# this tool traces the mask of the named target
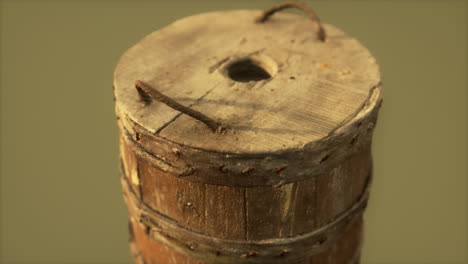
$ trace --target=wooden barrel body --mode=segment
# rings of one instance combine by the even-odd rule
[[[322,24],[326,37],[322,40],[317,37],[313,22],[299,15],[277,13],[264,23],[254,23],[255,18],[262,12],[241,10],[209,13],[185,18],[149,35],[124,54],[117,67],[114,78],[117,118],[120,131],[121,173],[124,198],[129,210],[132,253],[137,263],[358,263],[362,238],[362,215],[367,201],[372,171],[371,138],[381,100],[379,71],[375,60],[361,44],[333,26]],[[150,98],[135,87],[135,80],[142,80],[184,106],[201,112],[224,126],[222,131],[212,131],[200,121]]]

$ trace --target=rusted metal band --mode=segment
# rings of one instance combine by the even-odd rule
[[[362,213],[366,206],[370,187],[370,176],[365,190],[357,201],[348,209],[338,216],[331,222],[319,228],[312,232],[292,237],[268,239],[253,241],[222,239],[188,229],[180,225],[174,220],[154,210],[138,199],[122,171],[122,181],[125,203],[134,213],[133,217],[141,224],[151,238],[179,252],[208,263],[289,263],[315,255],[323,251],[333,244],[348,227],[355,221],[360,218]]]
[[[305,180],[326,173],[342,164],[347,159],[370,145],[380,103],[380,89],[377,85],[370,93],[368,101],[371,102],[362,109],[372,108],[371,112],[360,114],[358,110],[356,115],[344,121],[326,137],[299,148],[268,153],[227,153],[197,148],[178,143],[151,132],[137,123],[124,113],[120,113],[118,122],[124,143],[131,148],[133,153],[146,160],[157,169],[188,181],[216,185],[240,187],[266,186],[281,185]]]
[[[123,132],[126,135],[123,135],[125,143],[129,146],[136,155],[150,161],[151,164],[156,168],[164,172],[166,172],[176,176],[181,177],[192,172],[187,168],[181,168],[173,165],[169,162],[163,156],[155,155],[146,149],[136,141],[128,131],[124,129]]]
[[[369,146],[371,138],[370,131],[358,140],[354,138],[350,139],[350,143],[344,146],[341,152],[333,151],[325,152],[325,154],[310,155],[301,153],[291,155],[286,158],[281,156],[259,157],[247,157],[231,155],[216,155],[208,156],[200,151],[189,152],[179,146],[152,138],[145,134],[137,134],[142,140],[135,140],[135,134],[130,132],[126,128],[122,128],[122,137],[126,145],[131,148],[132,152],[139,157],[144,159],[156,169],[174,176],[189,181],[214,185],[241,187],[284,185],[284,184],[302,181],[326,173],[337,166],[345,159]],[[373,123],[369,122],[369,128],[363,123],[362,127],[367,130],[372,130]],[[175,154],[169,154],[167,150],[172,148]],[[152,144],[150,150],[144,144]],[[309,166],[302,163],[310,163],[313,164]],[[179,155],[178,159],[171,157]],[[239,164],[246,164],[240,168]],[[153,153],[160,150],[159,154]]]

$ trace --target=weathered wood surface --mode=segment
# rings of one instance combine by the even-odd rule
[[[128,117],[146,129],[162,138],[195,148],[228,153],[276,153],[286,150],[315,148],[310,144],[325,143],[322,139],[354,117],[369,99],[380,82],[379,70],[374,58],[360,43],[332,25],[323,24],[328,37],[325,42],[317,41],[315,34],[311,29],[311,21],[298,15],[283,13],[276,14],[265,24],[256,24],[252,21],[262,12],[254,11],[237,11],[215,12],[192,16],[179,20],[168,26],[147,36],[124,54],[117,66],[114,76],[115,95],[120,108]],[[134,85],[136,80],[144,81],[170,97],[207,115],[234,129],[224,133],[213,134],[205,125],[161,103],[155,103],[144,107]],[[255,82],[236,82],[225,76],[226,65],[244,56],[253,56],[271,68],[272,78]]]
[[[333,26],[325,24],[326,42],[318,41],[307,19],[297,15],[277,13],[266,24],[253,24],[260,11],[241,10],[203,14],[185,18],[149,35],[124,54],[116,69],[114,79],[116,110],[121,137],[121,159],[125,198],[129,209],[135,260],[146,264],[165,263],[358,263],[362,231],[362,215],[372,168],[370,149],[372,134],[381,100],[379,69],[374,59],[360,43]],[[214,133],[197,120],[186,116],[161,103],[144,104],[134,85],[136,80],[143,80],[178,102],[202,112],[229,127],[224,133]],[[266,80],[243,82],[233,81],[226,72],[229,65],[246,56],[254,60],[272,76]],[[139,206],[132,202],[132,196],[160,218],[161,222],[148,219]],[[208,243],[212,238],[219,242],[219,249]],[[321,233],[316,231],[330,226],[335,221],[339,223]],[[294,241],[296,247],[287,247],[284,241]],[[308,234],[313,234],[312,240],[305,240]],[[271,240],[271,248],[262,246]],[[237,242],[239,251],[231,248]],[[232,257],[235,252],[238,256],[234,261]],[[245,250],[249,242],[252,249]]]
[[[142,254],[169,263],[174,254],[153,256],[152,249],[145,250],[146,244],[159,245],[155,241],[148,238],[157,235],[158,240],[167,246],[174,245],[187,255],[198,256],[200,248],[205,260],[210,260],[209,263],[240,263],[225,261],[226,249],[222,247],[226,245],[221,239],[252,241],[252,247],[248,250],[241,251],[236,257],[243,261],[242,256],[251,252],[255,252],[255,258],[250,259],[249,263],[271,263],[276,260],[282,263],[292,263],[291,259],[298,263],[307,263],[308,259],[316,259],[323,255],[325,259],[333,259],[356,252],[347,252],[361,243],[356,239],[358,231],[345,231],[354,228],[352,222],[359,222],[363,211],[358,211],[350,220],[351,226],[347,223],[339,230],[338,234],[326,233],[312,244],[319,246],[318,252],[332,247],[336,255],[323,253],[312,257],[302,251],[301,246],[287,247],[275,247],[274,259],[264,262],[266,256],[260,251],[255,250],[254,242],[280,238],[290,239],[317,230],[331,222],[354,204],[360,198],[369,179],[370,166],[368,149],[363,149],[331,172],[308,180],[281,186],[237,187],[216,186],[190,182],[171,176],[173,180],[166,178],[167,176],[153,168],[139,167],[140,178],[151,178],[163,184],[151,184],[150,186],[162,185],[148,191],[148,199],[143,195],[143,200],[148,206],[187,229],[218,238],[219,248],[215,246],[208,250],[204,250],[196,238],[178,234],[176,230],[164,226],[164,223],[141,225],[148,230],[139,243],[144,243]],[[130,216],[138,218],[131,221],[138,223],[141,213],[134,211],[136,207],[127,201],[130,209]],[[356,233],[348,243],[343,235],[348,232]],[[346,170],[354,170],[355,180],[351,180]],[[328,247],[321,247],[320,243],[328,243]],[[342,263],[340,262],[317,262],[321,263]],[[316,249],[310,246],[310,253]],[[294,255],[299,255],[299,261]],[[161,244],[160,248],[167,248]],[[283,251],[288,254],[282,256]],[[343,245],[343,251],[339,245]]]

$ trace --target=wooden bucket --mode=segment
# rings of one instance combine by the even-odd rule
[[[114,77],[116,111],[120,133],[121,171],[124,197],[129,210],[132,253],[137,263],[358,263],[362,238],[362,216],[368,197],[372,166],[370,147],[372,134],[381,100],[381,79],[377,63],[368,50],[357,41],[332,25],[321,23],[310,9],[298,2],[287,2],[265,11],[249,10],[214,12],[187,17],[149,35],[127,51],[118,63]],[[272,13],[288,7],[295,7],[305,11],[308,17],[287,13]]]

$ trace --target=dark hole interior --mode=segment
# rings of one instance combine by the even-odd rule
[[[242,82],[257,81],[271,78],[271,75],[264,69],[258,65],[253,60],[249,59],[243,59],[238,61],[234,62],[228,66],[227,71],[228,75],[231,79],[235,81]]]

